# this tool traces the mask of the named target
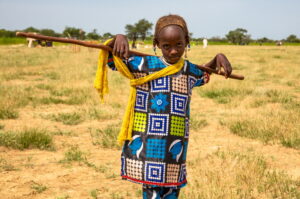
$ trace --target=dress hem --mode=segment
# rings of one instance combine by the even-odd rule
[[[181,187],[185,186],[185,185],[187,182],[187,180],[181,181],[183,182],[175,183],[158,183],[146,181],[139,180],[125,175],[121,175],[122,179],[128,180],[136,183],[148,185],[152,185],[166,187]]]

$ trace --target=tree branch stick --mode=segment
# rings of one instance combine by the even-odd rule
[[[70,43],[86,47],[95,48],[110,51],[108,52],[112,52],[112,48],[111,48],[108,46],[101,44],[95,44],[79,40],[73,39],[46,36],[38,34],[29,33],[21,32],[17,32],[16,35],[22,37],[32,38],[37,39],[48,41],[53,41],[63,43]],[[218,71],[204,66],[198,65],[197,64],[198,68],[208,72],[213,73],[224,76],[225,76],[225,74],[222,70],[219,74]],[[145,56],[154,56],[152,55],[130,50],[129,53],[130,55]],[[233,74],[231,74],[228,78],[243,80],[244,78],[244,76]]]

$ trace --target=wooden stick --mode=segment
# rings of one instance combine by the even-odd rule
[[[37,39],[48,41],[53,41],[63,43],[70,43],[78,45],[87,47],[100,49],[110,51],[108,52],[112,52],[112,48],[108,46],[101,44],[95,44],[79,40],[55,37],[46,36],[39,34],[28,33],[22,32],[17,32],[16,35],[22,37],[32,38]],[[199,67],[200,69],[210,73],[214,73],[220,75],[225,76],[225,72],[221,71],[219,74],[217,70],[206,67],[201,65],[197,65],[198,69]],[[130,55],[145,56],[154,56],[152,55],[143,53],[135,51],[130,50],[129,53]],[[228,78],[236,79],[239,80],[243,80],[244,78],[244,76],[233,74],[231,74]]]

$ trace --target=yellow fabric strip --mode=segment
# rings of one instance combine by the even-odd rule
[[[118,71],[124,76],[130,80],[130,93],[128,102],[126,110],[123,119],[122,127],[118,136],[118,142],[121,146],[125,140],[131,140],[132,136],[132,132],[134,120],[134,110],[136,98],[136,85],[140,85],[158,78],[166,76],[171,75],[180,71],[184,65],[184,60],[181,58],[176,64],[170,65],[165,68],[161,70],[141,78],[135,79],[133,75],[128,68],[124,63],[119,57],[113,56],[114,63]],[[106,66],[108,58],[108,51],[101,50],[99,54],[98,67],[94,84],[95,87],[99,93],[102,103],[104,99],[104,95],[108,93],[107,67]],[[111,41],[109,40],[104,43],[105,45]]]

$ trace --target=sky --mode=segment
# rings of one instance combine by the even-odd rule
[[[40,0],[0,0],[0,29],[15,30],[21,30],[31,26],[40,29],[47,28],[55,30],[57,32],[62,32],[66,26],[80,28],[87,32],[91,32],[95,28],[100,35],[106,32],[114,34],[125,34],[125,24],[134,24],[139,20],[144,18],[154,24],[159,17],[169,14],[179,14],[186,20],[190,32],[193,33],[193,37],[204,37],[209,38],[215,36],[224,37],[231,30],[238,28],[242,28],[246,29],[253,39],[265,37],[276,40],[284,39],[292,33],[300,37],[300,0],[146,0]],[[154,26],[151,32],[153,33]]]

